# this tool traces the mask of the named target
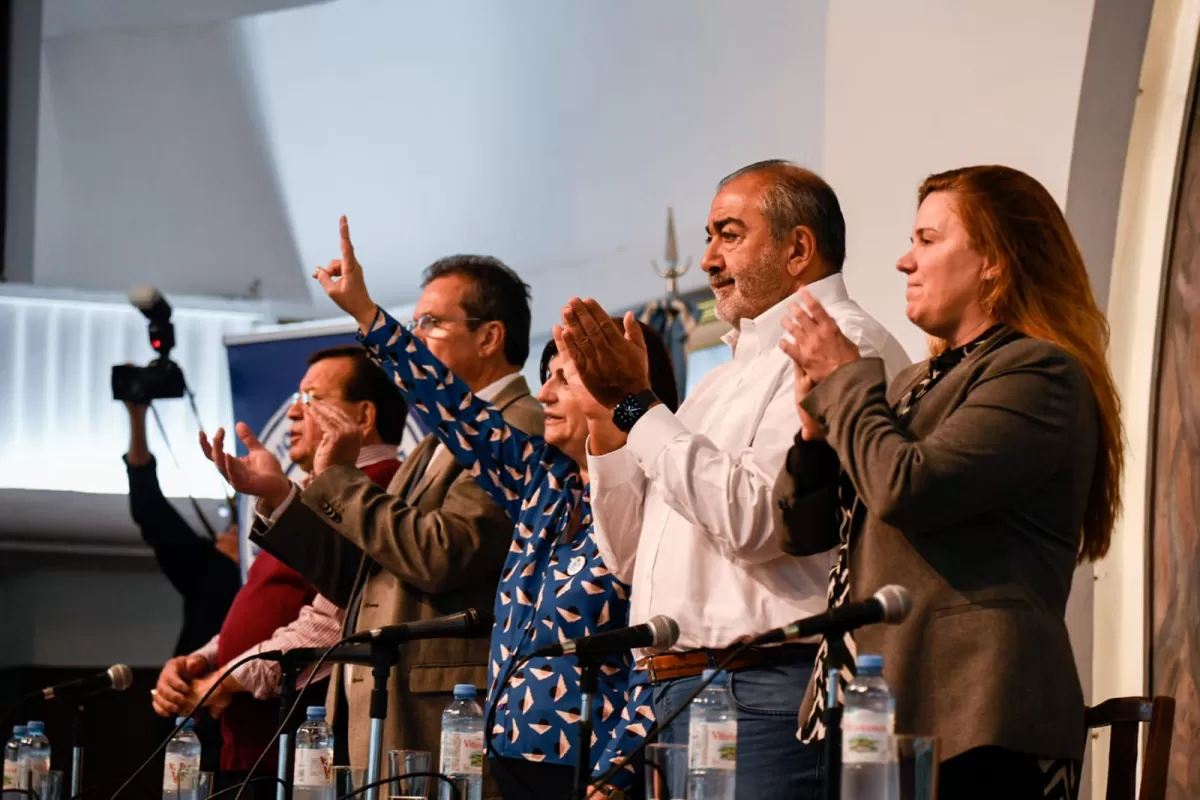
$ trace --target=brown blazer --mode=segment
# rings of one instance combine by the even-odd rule
[[[886,388],[882,361],[868,358],[842,367],[817,386],[802,403],[820,424],[865,507],[855,516],[851,541],[851,597],[862,601],[886,584],[901,584],[912,594],[913,612],[903,624],[862,628],[855,636],[858,652],[883,654],[885,676],[896,699],[896,732],[938,735],[944,760],[979,746],[994,745],[1047,758],[1082,758],[1086,735],[1082,692],[1064,619],[1097,452],[1098,412],[1091,386],[1078,363],[1057,346],[1002,329],[956,366],[917,403],[909,424],[898,423],[892,408],[928,371],[928,361],[906,369]],[[838,543],[836,483],[814,478],[824,444],[798,441],[777,486],[777,534],[786,553],[802,555],[825,551]],[[802,715],[811,703],[812,685]]]
[[[513,523],[444,448],[429,461],[438,443],[433,435],[423,440],[408,457],[385,492],[355,468],[335,467],[318,476],[268,529],[257,525],[251,538],[306,576],[331,601],[345,608],[363,585],[360,602],[346,617],[350,633],[398,623],[430,619],[471,608],[492,611],[500,573],[512,539]],[[486,690],[489,641],[422,640],[403,647],[389,684],[389,706],[385,732],[385,749],[418,749],[432,752],[435,768],[439,759],[440,719],[457,683],[469,683]],[[351,765],[366,767],[369,737],[370,667],[355,667],[349,695],[348,742]],[[544,412],[520,376],[492,401],[508,422],[528,433],[543,434]],[[335,710],[343,679],[339,667],[332,676],[328,705]]]

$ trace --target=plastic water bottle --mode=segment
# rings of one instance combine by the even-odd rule
[[[321,706],[311,706],[306,709],[307,720],[297,729],[295,741],[293,784],[293,800],[333,800],[335,790],[333,782],[334,737],[331,726],[326,720],[326,708]]]
[[[21,740],[27,735],[27,725],[18,725],[13,727],[13,737],[5,744],[3,784],[3,790],[17,789],[20,785],[19,761]]]
[[[693,702],[690,708],[687,797],[691,800],[733,800],[735,792],[738,727],[736,709],[728,690],[728,675],[722,671]],[[701,674],[704,680],[715,674],[713,670],[706,670]]]
[[[29,721],[26,736],[20,741],[18,757],[19,788],[29,789],[41,785],[35,776],[49,772],[51,751],[49,741],[44,732],[44,723],[40,721]]]
[[[183,725],[172,738],[166,747],[163,782],[163,800],[191,799],[196,795],[198,790],[197,777],[201,763],[201,744],[194,730],[194,722],[191,718],[177,717],[176,726]]]
[[[892,760],[891,737],[894,732],[894,700],[882,675],[883,657],[878,655],[860,655],[857,659],[856,676],[845,691],[842,729],[842,796],[848,800],[888,800],[890,768]]]
[[[484,728],[485,722],[482,709],[476,701],[478,691],[475,686],[468,684],[457,684],[453,691],[453,700],[443,713],[440,746],[440,761],[439,772],[451,778],[463,800],[480,800],[482,796],[482,768],[484,756]],[[448,800],[453,796],[449,784],[439,780],[438,798]]]

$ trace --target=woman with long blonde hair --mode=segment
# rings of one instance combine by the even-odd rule
[[[921,185],[911,248],[896,265],[907,277],[906,316],[932,338],[931,359],[906,369],[888,386],[879,360],[862,358],[817,304],[802,293],[784,325],[794,340],[780,344],[796,362],[797,394],[803,425],[778,486],[780,546],[797,556],[837,547],[837,565],[831,573],[830,605],[866,598],[886,584],[903,584],[912,595],[912,612],[901,625],[874,625],[824,643],[819,658],[852,666],[854,652],[883,654],[885,676],[896,699],[895,732],[936,735],[941,740],[941,798],[1073,797],[1085,743],[1084,701],[1064,619],[1074,568],[1106,554],[1118,512],[1123,445],[1119,400],[1106,360],[1108,325],[1093,296],[1082,257],[1058,205],[1036,179],[1006,166],[976,166],[933,175]],[[802,737],[822,736],[820,694],[810,689],[801,717]]]

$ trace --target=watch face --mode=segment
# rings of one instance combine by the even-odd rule
[[[629,395],[618,403],[613,412],[613,421],[617,428],[625,433],[629,433],[638,420],[643,416],[654,401],[654,395],[648,391],[636,394]]]

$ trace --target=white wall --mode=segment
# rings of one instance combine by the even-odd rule
[[[230,22],[134,32],[107,31],[52,38],[44,43],[45,72],[41,94],[42,122],[34,281],[46,286],[125,291],[134,283],[149,282],[175,294],[242,295],[253,280],[261,279],[263,296],[285,300],[308,299],[303,276],[276,187],[271,160],[263,148]]]
[[[663,291],[648,262],[662,254],[665,206],[675,205],[684,254],[699,258],[708,203],[719,177],[754,159],[783,156],[819,167],[822,128],[825,3],[762,0],[750,14],[737,0],[583,3],[471,0],[440,3],[348,0],[301,7],[234,22],[155,29],[91,31],[47,39],[35,281],[41,284],[117,290],[147,276],[173,292],[235,294],[259,276],[269,297],[316,297],[325,313],[333,312],[307,275],[336,254],[336,217],[349,213],[373,291],[388,304],[414,299],[421,267],[445,253],[475,251],[501,255],[534,285],[536,328],[548,328],[566,296],[587,292],[614,306],[633,304]],[[685,285],[704,284],[695,267]]]

